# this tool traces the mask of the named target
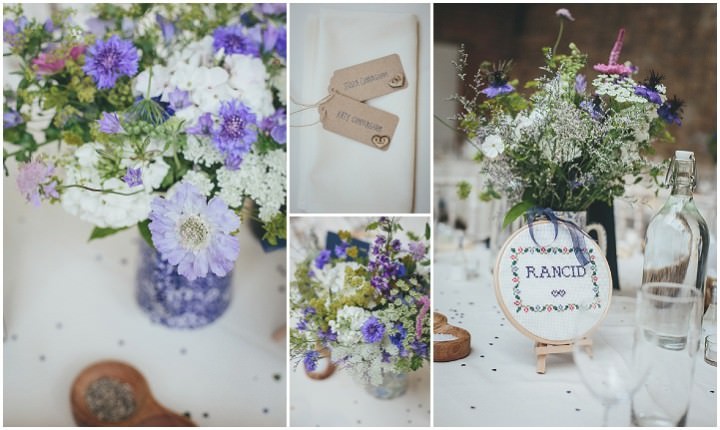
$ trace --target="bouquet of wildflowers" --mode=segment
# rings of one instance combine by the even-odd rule
[[[308,257],[297,267],[291,291],[291,318],[296,325],[291,329],[291,355],[297,363],[302,362],[306,370],[315,371],[320,356],[319,349],[326,348],[330,350],[333,362],[349,369],[361,379],[374,385],[380,385],[384,372],[405,373],[420,368],[429,357],[430,328],[429,317],[429,260],[428,253],[429,227],[426,226],[425,241],[411,232],[405,232],[411,241],[405,244],[395,236],[403,228],[395,221],[384,217],[366,227],[370,231],[377,230],[378,234],[370,248],[369,256],[360,255],[357,247],[351,245],[350,233],[339,232],[343,242],[333,250],[324,250]]]
[[[509,79],[510,62],[483,63],[469,82],[467,95],[454,97],[463,107],[457,118],[460,130],[478,150],[476,159],[487,179],[479,198],[485,200],[504,197],[517,204],[507,212],[506,224],[533,207],[549,208],[553,210],[583,211],[594,201],[612,202],[613,198],[623,195],[628,181],[640,182],[644,173],[656,178],[662,168],[654,165],[645,157],[652,152],[651,144],[655,138],[671,139],[665,125],[681,123],[682,102],[675,97],[669,99],[660,74],[650,71],[642,82],[634,80],[639,70],[629,62],[619,63],[625,30],[620,30],[606,64],[596,64],[593,68],[598,74],[590,83],[582,71],[588,58],[571,42],[568,54],[558,54],[557,49],[564,22],[574,20],[567,9],[560,9],[556,12],[560,20],[560,32],[554,48],[543,48],[546,59],[545,75],[526,84],[530,94],[526,96],[517,91],[518,82]],[[467,55],[461,47],[457,68],[460,79],[466,80]],[[460,197],[467,197],[471,191],[469,183],[460,183],[459,190]]]
[[[265,239],[272,243],[285,236],[286,156],[285,68],[286,56],[285,4],[140,4],[126,5],[102,4],[95,7],[93,17],[83,23],[76,22],[73,10],[62,10],[43,22],[26,19],[20,6],[4,7],[4,51],[18,69],[4,84],[4,162],[11,157],[18,161],[17,185],[27,200],[38,206],[42,200],[61,204],[64,209],[95,225],[91,240],[137,225],[143,235],[178,272],[191,280],[212,273],[223,277],[231,268],[240,251],[236,233],[242,218],[253,217],[265,225]]]

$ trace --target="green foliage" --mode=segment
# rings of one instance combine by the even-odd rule
[[[262,238],[267,241],[271,245],[277,245],[278,239],[282,239],[286,238],[286,215],[283,213],[279,213],[268,222],[264,224],[265,233]]]
[[[92,231],[90,236],[88,240],[89,241],[106,237],[117,233],[125,230],[129,227],[117,228],[113,228],[95,227]]]
[[[464,200],[468,198],[472,190],[472,186],[469,182],[465,181],[462,181],[457,184],[457,194],[459,198]]]

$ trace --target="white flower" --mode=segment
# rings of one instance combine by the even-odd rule
[[[195,163],[210,166],[217,163],[222,163],[224,159],[223,155],[219,152],[208,138],[193,136],[188,136],[187,144],[183,152],[184,158]]]
[[[226,58],[226,66],[229,67],[230,73],[229,85],[239,92],[239,99],[250,108],[261,119],[273,113],[274,109],[272,105],[272,94],[268,88],[266,83],[269,78],[266,68],[261,59],[247,55],[231,55]]]
[[[56,111],[54,108],[45,111],[40,105],[39,98],[35,98],[31,105],[25,104],[20,108],[20,112],[26,119],[26,129],[33,137],[36,143],[45,143],[46,139],[45,132],[55,115]]]
[[[240,92],[225,84],[223,84],[218,86],[198,89],[191,94],[191,99],[199,108],[203,112],[208,112],[217,113],[219,110],[221,102],[227,100],[240,98]]]
[[[329,321],[329,325],[338,336],[338,343],[344,345],[351,345],[361,343],[363,337],[361,328],[372,313],[362,308],[353,306],[345,306],[337,312],[335,320]]]
[[[157,97],[175,88],[170,84],[171,72],[168,68],[161,65],[156,65],[152,67],[152,77],[150,77],[149,71],[145,70],[139,74],[135,79],[134,91],[136,96],[139,95],[146,96],[148,92],[148,82],[150,79],[150,89],[149,93],[150,97]]]
[[[183,177],[183,181],[188,182],[193,185],[203,194],[207,197],[211,196],[214,186],[211,180],[207,174],[201,171],[197,171],[189,170]]]
[[[106,190],[124,194],[103,193],[76,187],[66,188],[61,195],[61,204],[66,211],[100,227],[118,228],[131,226],[147,218],[150,211],[150,203],[154,197],[152,191],[159,187],[169,168],[167,164],[161,159],[151,162],[142,163],[138,165],[142,170],[143,188],[131,188],[121,180],[117,178],[103,180],[97,169],[99,158],[96,151],[102,146],[94,143],[82,145],[75,153],[74,162],[65,167],[66,174],[62,185],[81,185],[89,188]]]
[[[231,207],[239,207],[243,202],[245,196],[252,198],[259,207],[259,217],[262,221],[267,222],[280,212],[282,207],[285,203],[286,193],[286,153],[280,149],[261,155],[252,152],[246,156],[238,170],[232,170],[222,167],[217,171],[218,185],[220,189],[219,196]]]
[[[505,146],[503,142],[501,136],[492,134],[487,136],[481,146],[481,149],[485,156],[491,159],[495,158],[499,155],[503,153]]]

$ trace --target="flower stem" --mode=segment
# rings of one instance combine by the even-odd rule
[[[106,190],[94,188],[78,184],[72,184],[68,185],[64,185],[59,188],[80,188],[89,191],[95,192],[99,192],[105,194],[112,194],[125,196],[129,196],[141,193],[142,189],[131,193],[126,193],[118,192],[110,190]]]
[[[22,148],[15,151],[5,154],[4,155],[4,159],[7,159],[16,155],[26,150],[25,148]],[[52,141],[47,141],[43,143],[37,144],[36,147],[37,148],[53,143],[60,142],[58,141],[54,140]]]
[[[456,133],[464,136],[464,134],[459,130],[454,127],[450,124],[445,121],[437,115],[434,115],[435,119],[437,120],[448,128]],[[479,151],[481,151],[480,147],[472,141],[466,138],[464,139]]]
[[[561,17],[560,22],[560,27],[557,39],[556,39],[552,52],[553,58],[557,53],[557,49],[563,33],[564,25],[563,19]]]

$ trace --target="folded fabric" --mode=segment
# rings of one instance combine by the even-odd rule
[[[294,70],[300,69],[301,82],[294,81],[290,92],[301,101],[319,101],[328,94],[328,86],[332,74],[336,70],[395,53],[400,56],[408,84],[408,88],[365,102],[369,105],[399,115],[399,122],[388,151],[381,151],[323,129],[321,124],[291,128],[291,210],[295,212],[376,213],[404,213],[413,211],[416,131],[418,24],[415,15],[408,14],[377,13],[322,10],[318,13],[307,16],[303,37],[303,57],[292,56]],[[296,116],[289,122],[293,125],[298,124],[300,116]]]

